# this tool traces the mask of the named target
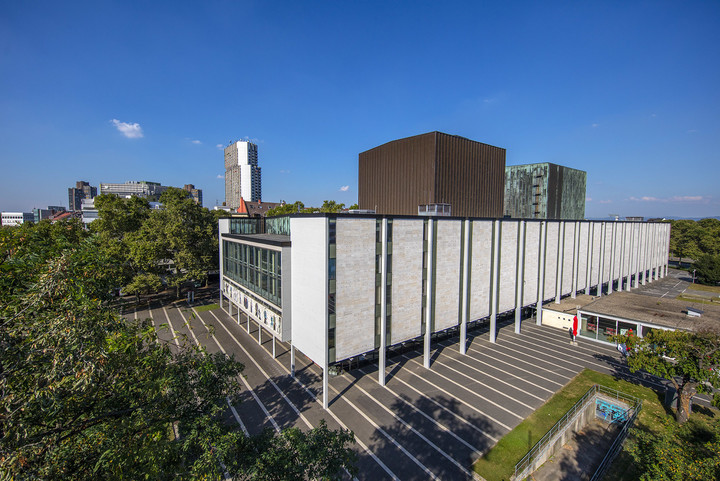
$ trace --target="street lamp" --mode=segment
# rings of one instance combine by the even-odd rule
[[[692,282],[694,285],[695,277],[696,269],[692,269],[694,270],[692,271],[693,273]]]

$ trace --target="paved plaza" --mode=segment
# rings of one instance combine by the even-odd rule
[[[567,333],[554,328],[536,326],[533,319],[523,321],[521,334],[515,334],[512,324],[500,326],[496,344],[490,343],[486,326],[471,331],[467,356],[460,355],[456,337],[433,345],[432,369],[424,369],[420,350],[389,358],[387,387],[377,384],[377,364],[362,366],[330,379],[330,408],[322,410],[322,370],[298,352],[296,358],[296,379],[291,379],[289,345],[277,342],[273,359],[273,339],[265,331],[260,345],[258,326],[244,317],[230,316],[220,308],[200,312],[183,301],[163,305],[155,301],[127,314],[129,318],[152,318],[161,338],[175,349],[183,340],[204,346],[209,353],[221,352],[233,355],[245,365],[241,402],[231,405],[228,414],[246,432],[253,434],[266,429],[281,430],[288,427],[313,428],[324,419],[331,429],[346,428],[355,433],[360,473],[358,479],[473,479],[472,463],[510,430],[541,405],[584,368],[619,375],[627,374],[618,354],[612,347],[581,339],[576,346],[570,345]]]

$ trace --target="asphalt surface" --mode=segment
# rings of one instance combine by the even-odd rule
[[[251,321],[249,333],[245,316],[230,316],[220,308],[199,312],[185,302],[165,303],[151,302],[126,314],[130,318],[151,318],[160,331],[160,338],[174,349],[183,342],[204,345],[208,352],[232,354],[245,365],[242,398],[228,410],[228,420],[252,435],[266,429],[281,430],[290,427],[309,429],[325,420],[331,429],[345,428],[354,431],[359,462],[359,479],[473,479],[472,463],[584,368],[631,378],[614,348],[579,338],[576,346],[571,345],[564,330],[536,326],[533,319],[523,321],[521,334],[515,334],[513,324],[500,326],[496,343],[490,343],[486,327],[469,332],[468,354],[460,355],[457,337],[434,344],[431,370],[422,366],[422,353],[417,351],[390,358],[387,367],[388,379],[385,388],[377,384],[377,363],[330,378],[330,408],[323,411],[321,369],[296,350],[296,379],[289,377],[290,364],[289,345],[277,342],[276,359],[272,357],[272,337],[264,331],[262,346],[258,342],[258,325]],[[657,380],[649,377],[644,380],[657,388]]]

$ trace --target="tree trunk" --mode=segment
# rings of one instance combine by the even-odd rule
[[[692,397],[696,394],[696,390],[694,384],[683,384],[678,391],[678,402],[676,414],[676,420],[678,424],[682,424],[688,421],[690,413],[690,404]]]
[[[176,287],[176,299],[179,299],[180,297],[180,284],[177,284]]]

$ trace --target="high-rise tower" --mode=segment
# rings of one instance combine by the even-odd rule
[[[240,205],[240,197],[247,201],[255,202],[261,199],[261,169],[258,165],[257,145],[247,141],[236,141],[231,143],[224,149],[225,165],[225,198],[226,206],[235,209]]]

